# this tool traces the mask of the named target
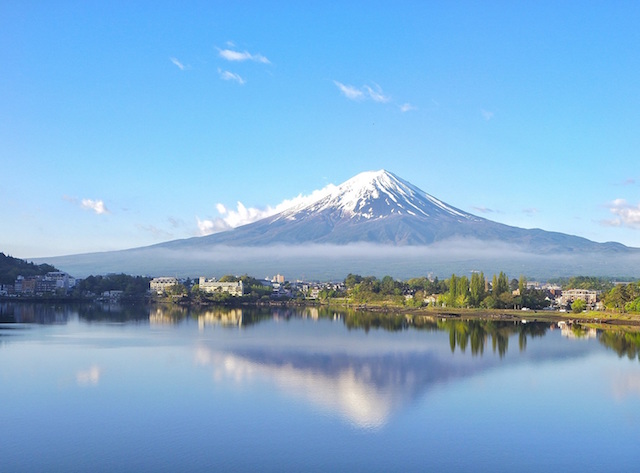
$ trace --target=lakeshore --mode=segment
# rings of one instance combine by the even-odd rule
[[[134,306],[141,304],[148,306],[154,305],[172,307],[205,309],[262,308],[279,308],[300,309],[311,308],[372,314],[390,319],[403,318],[411,323],[424,318],[435,320],[446,319],[469,321],[476,320],[516,322],[544,322],[553,323],[564,322],[571,324],[610,327],[628,326],[632,329],[640,329],[640,314],[609,311],[586,311],[579,313],[554,310],[529,310],[452,308],[428,307],[413,308],[384,303],[355,304],[346,300],[339,299],[326,301],[296,299],[283,301],[243,301],[231,299],[224,302],[206,301],[194,302],[169,298],[162,298],[151,301],[147,299],[135,299],[122,302],[118,301],[117,305]],[[42,298],[43,297],[0,297],[0,303],[35,304],[51,304],[51,305],[117,303],[96,299],[55,297]],[[3,321],[8,321],[5,314]]]

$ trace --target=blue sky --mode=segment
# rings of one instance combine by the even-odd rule
[[[502,223],[574,234],[598,241],[617,241],[640,248],[640,2],[533,2],[325,2],[49,2],[7,1],[0,3],[0,167],[3,177],[0,189],[0,251],[25,258],[128,248],[197,235],[249,221],[278,207],[284,201],[345,180],[364,170],[387,169],[453,206]]]

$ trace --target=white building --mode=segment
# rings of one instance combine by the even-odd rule
[[[219,282],[214,279],[208,279],[205,277],[199,277],[199,289],[204,292],[211,293],[220,292],[224,292],[228,293],[233,296],[242,296],[244,290],[242,281],[234,282]]]
[[[57,272],[48,272],[45,276],[45,280],[55,281],[56,289],[61,289],[68,290],[72,288],[76,285],[76,279],[65,272],[55,271]]]
[[[178,284],[178,280],[174,277],[155,277],[150,282],[150,292],[156,292],[157,294],[161,294],[165,291],[167,287],[173,286]]]
[[[560,305],[565,306],[570,304],[579,299],[585,301],[587,305],[591,307],[595,306],[597,299],[597,292],[592,290],[578,289],[570,289],[568,290],[564,290],[560,298]]]

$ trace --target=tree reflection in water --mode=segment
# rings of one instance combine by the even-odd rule
[[[640,361],[640,332],[636,331],[635,332],[629,331],[617,330],[615,331],[604,331],[600,334],[599,339],[602,344],[616,352],[620,358],[626,355],[630,360],[637,359]]]
[[[453,354],[458,349],[464,353],[470,345],[472,356],[482,356],[490,339],[493,353],[498,353],[501,358],[507,354],[510,336],[517,334],[519,350],[525,352],[528,339],[544,336],[550,327],[556,327],[554,323],[487,320],[478,319],[470,320],[447,318],[437,315],[399,315],[391,313],[317,307],[276,308],[272,307],[185,307],[177,305],[148,306],[140,304],[55,304],[33,303],[1,303],[0,308],[0,319],[5,323],[66,324],[76,313],[79,318],[88,322],[102,322],[107,321],[123,323],[131,322],[140,323],[146,321],[152,324],[178,324],[188,319],[193,319],[204,325],[213,324],[246,327],[272,319],[283,320],[302,318],[341,320],[349,330],[364,330],[381,329],[387,331],[419,330],[448,332],[450,348]],[[576,324],[557,323],[572,338],[595,337],[605,346],[611,349],[621,357],[640,360],[640,330],[636,327],[607,327],[594,329]]]
[[[542,323],[504,322],[488,320],[472,320],[462,321],[444,320],[438,324],[439,329],[449,332],[449,338],[452,354],[457,347],[464,353],[470,343],[472,356],[482,355],[490,337],[493,354],[498,353],[501,358],[507,353],[510,335],[518,334],[520,351],[525,351],[527,343],[527,338],[544,336],[550,324]]]

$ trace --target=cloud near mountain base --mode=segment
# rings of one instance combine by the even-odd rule
[[[337,186],[330,184],[329,185],[308,195],[299,194],[298,196],[291,199],[286,199],[275,206],[267,206],[266,208],[246,207],[242,202],[238,201],[235,209],[228,209],[223,203],[216,203],[216,210],[220,216],[215,218],[201,219],[196,216],[199,236],[204,236],[225,231],[257,221],[277,214],[291,208],[305,206],[331,193]]]

